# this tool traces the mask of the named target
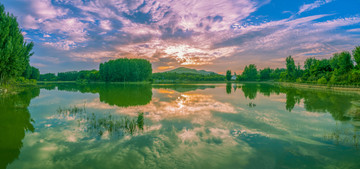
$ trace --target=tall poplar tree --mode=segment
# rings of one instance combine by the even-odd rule
[[[25,42],[17,21],[16,17],[11,14],[5,11],[5,7],[0,3],[0,84],[7,83],[9,79],[16,77],[21,76],[28,66],[30,57],[33,53],[31,51],[33,47],[33,42],[29,43]]]

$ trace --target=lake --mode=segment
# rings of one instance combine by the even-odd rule
[[[360,168],[360,95],[335,91],[304,89],[299,89],[264,83],[245,83],[243,84],[207,84],[167,85],[95,84],[80,85],[74,84],[48,84],[29,88],[19,94],[0,99],[0,168],[18,169],[33,168],[182,168],[254,168]]]

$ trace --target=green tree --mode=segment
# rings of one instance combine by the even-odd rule
[[[29,64],[29,57],[34,54],[31,51],[33,47],[33,43],[26,43],[22,34],[15,16],[5,12],[5,7],[0,3],[0,84],[6,83],[11,78],[17,77],[21,76],[28,66]]]
[[[123,58],[121,59],[111,60],[107,62],[100,64],[99,71],[100,76],[101,80],[109,82],[138,81],[145,81],[150,79],[151,78],[152,70],[151,63],[148,61],[144,59],[133,59]]]
[[[40,73],[39,69],[35,68],[36,67],[31,66],[31,73],[29,79],[33,79],[38,80],[40,75]]]
[[[350,71],[353,67],[354,66],[352,61],[351,58],[351,54],[348,52],[345,51],[340,53],[335,53],[333,57],[332,59],[331,57],[330,63],[333,70],[337,70],[340,75],[342,75]]]
[[[256,81],[258,78],[258,72],[255,64],[250,64],[249,66],[245,66],[245,68],[240,79],[242,80],[249,81]]]
[[[275,80],[279,80],[281,75],[281,73],[286,71],[286,69],[282,68],[281,69],[277,68],[270,74],[270,78]]]
[[[356,48],[352,51],[354,59],[357,65],[357,69],[360,69],[360,46],[356,46],[358,47],[354,47]]]
[[[40,74],[39,79],[41,81],[56,81],[57,80],[57,76],[53,73],[48,73],[44,74]]]
[[[294,81],[296,78],[296,68],[294,60],[292,57],[293,56],[288,56],[286,59],[286,71],[287,75],[286,80]]]
[[[271,74],[273,70],[269,68],[264,68],[266,69],[260,70],[260,80],[265,81],[266,80],[270,80],[271,76]]]
[[[232,74],[231,71],[232,70],[227,70],[226,73],[226,80],[229,81],[231,80],[232,75],[230,74]]]

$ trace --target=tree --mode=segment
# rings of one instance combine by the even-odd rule
[[[294,81],[296,78],[296,68],[294,60],[292,57],[293,56],[288,56],[286,59],[286,69],[287,67],[286,71],[287,75],[286,80]]]
[[[40,75],[40,73],[39,69],[35,68],[36,67],[31,66],[31,73],[29,79],[33,79],[38,80]]]
[[[148,80],[151,78],[152,70],[151,63],[148,61],[144,59],[133,59],[123,58],[121,59],[111,60],[107,62],[100,64],[99,71],[100,76],[101,80],[109,82],[115,82],[136,81],[143,81]]]
[[[270,78],[275,80],[279,80],[281,75],[281,73],[286,71],[286,69],[282,68],[281,69],[277,68],[270,74]]]
[[[340,74],[338,75],[343,75],[351,70],[353,67],[354,66],[352,61],[351,58],[351,54],[348,52],[345,51],[340,53],[335,53],[333,57],[331,58],[330,63],[333,70],[338,70],[336,71]]]
[[[250,64],[249,66],[245,66],[245,68],[242,74],[241,79],[247,81],[254,81],[258,79],[258,72],[255,64]]]
[[[231,80],[232,75],[230,74],[232,74],[231,71],[232,70],[227,70],[226,75],[226,80],[229,81]]]
[[[273,70],[269,68],[264,68],[266,69],[260,70],[260,80],[264,81],[265,80],[270,80],[271,76],[270,76]]]
[[[11,78],[17,77],[21,76],[28,66],[30,56],[34,54],[31,52],[33,47],[33,43],[26,43],[22,34],[15,16],[5,12],[4,6],[0,4],[0,64],[0,84],[6,83]]]
[[[57,76],[53,73],[45,73],[47,74],[42,74],[39,76],[39,80],[42,81],[56,81],[57,80]]]
[[[360,69],[360,46],[358,46],[352,51],[353,55],[353,56],[357,65],[357,68]]]

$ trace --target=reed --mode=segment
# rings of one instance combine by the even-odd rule
[[[67,107],[60,107],[56,110],[57,114],[64,116],[75,117],[75,120],[77,120],[80,126],[85,128],[85,131],[96,134],[100,136],[107,132],[108,132],[112,135],[119,135],[128,134],[132,135],[139,131],[144,129],[144,112],[139,112],[137,117],[132,118],[128,116],[124,116],[120,117],[110,114],[106,116],[93,113],[87,113],[85,103],[83,107],[73,106]]]

